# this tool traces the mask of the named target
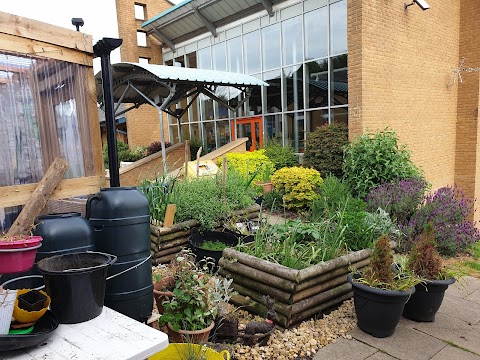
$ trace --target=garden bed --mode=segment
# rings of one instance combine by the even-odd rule
[[[239,293],[230,300],[237,306],[241,306],[253,313],[264,315],[266,311],[264,296],[267,295],[276,300],[275,309],[279,317],[277,324],[283,327],[288,328],[304,320],[335,306],[352,297],[351,285],[347,281],[347,275],[350,267],[361,268],[369,264],[372,251],[368,249],[358,251],[300,270],[293,269],[251,256],[230,248],[223,251],[223,256],[219,263],[220,267],[220,275],[233,278],[233,287]]]
[[[188,243],[188,238],[194,230],[199,228],[200,224],[197,220],[190,220],[189,221],[181,222],[169,227],[160,227],[155,225],[151,225],[151,245],[152,261],[154,265],[169,263]],[[231,218],[232,217],[239,221],[258,218],[260,213],[260,206],[255,204],[244,209],[233,211]],[[218,224],[218,229],[222,228],[222,224]]]

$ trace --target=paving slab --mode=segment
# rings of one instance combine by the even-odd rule
[[[368,358],[378,350],[354,339],[350,340],[342,338],[338,340],[334,343],[320,349],[314,356],[313,360],[364,360]]]
[[[480,360],[480,356],[476,355],[464,350],[451,346],[447,346],[434,356],[431,360]]]
[[[441,313],[454,317],[469,323],[475,324],[480,322],[480,305],[474,302],[461,298],[446,295],[438,312],[436,316]]]
[[[465,298],[465,300],[471,301],[476,303],[480,305],[480,290],[478,290],[476,291]]]
[[[367,360],[395,360],[397,359],[387,354],[380,351],[377,351],[376,353],[366,359]]]
[[[466,349],[480,356],[480,324],[473,324],[469,325],[469,323],[447,314],[441,313],[437,313],[435,322],[427,323],[420,323],[414,327],[415,329],[441,340],[452,343],[459,347]]]
[[[464,298],[478,290],[480,290],[480,279],[474,278],[475,277],[465,276],[464,279],[456,282],[447,288],[446,295]]]
[[[392,336],[385,338],[377,338],[365,333],[358,328],[352,331],[351,334],[355,339],[374,347],[396,358],[404,360],[428,360],[446,346],[446,343],[438,339],[411,328],[399,324]]]

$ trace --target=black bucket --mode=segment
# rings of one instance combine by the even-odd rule
[[[88,253],[79,253],[59,255],[43,259],[38,262],[38,269],[44,276],[46,291],[51,298],[51,309],[58,318],[60,323],[67,324],[71,324],[78,323],[90,320],[101,314],[104,303],[106,281],[108,266],[112,264],[116,261],[116,257],[108,254],[93,252]]]

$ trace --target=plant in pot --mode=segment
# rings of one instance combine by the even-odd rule
[[[159,315],[163,314],[163,303],[167,298],[173,296],[172,292],[175,281],[174,276],[177,269],[178,263],[173,259],[172,262],[166,265],[160,265],[152,269],[154,285],[153,293]]]
[[[407,273],[400,273],[394,274],[392,269],[393,257],[389,236],[383,235],[376,242],[374,248],[370,265],[366,269],[358,270],[348,275],[348,280],[352,285],[354,293],[354,302],[358,327],[365,332],[375,337],[381,338],[391,336],[394,332],[397,325],[401,317],[406,303],[415,291],[415,286],[420,280]]]
[[[418,242],[414,244],[408,257],[406,267],[423,281],[416,285],[416,291],[407,303],[403,312],[404,317],[415,321],[426,322],[434,322],[436,314],[440,307],[444,298],[444,294],[449,285],[455,283],[455,278],[449,270],[442,265],[442,259],[436,247],[435,236],[433,227],[429,223],[422,233]]]
[[[213,293],[212,293],[214,301],[217,305],[218,311],[215,321],[215,326],[210,335],[209,340],[213,342],[224,343],[226,342],[233,343],[238,339],[238,327],[239,321],[235,312],[239,308],[236,308],[232,305],[229,302],[232,296],[236,294],[232,287],[233,279],[222,278],[218,277],[213,277],[211,283],[213,287]]]
[[[169,334],[173,342],[185,342],[201,344],[207,342],[210,331],[214,328],[214,320],[217,314],[218,310],[212,295],[211,287],[209,283],[210,274],[209,276],[207,266],[201,268],[196,265],[191,254],[182,254],[178,259],[179,266],[174,276],[174,284],[172,288],[172,296],[167,296],[167,300],[163,302],[163,313],[160,318],[160,325],[167,325]]]
[[[196,257],[196,262],[203,264],[207,264],[208,269],[212,272],[215,272],[218,268],[218,263],[222,255],[224,249],[228,247],[235,247],[239,241],[238,237],[233,234],[228,232],[212,231],[206,231],[204,232],[200,232],[193,234],[189,237],[189,244]]]
[[[272,182],[271,181],[272,171],[271,167],[266,164],[262,164],[260,170],[261,182],[257,182],[255,185],[264,187],[263,188],[263,194],[269,193],[273,188]]]

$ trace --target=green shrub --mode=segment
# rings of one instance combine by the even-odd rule
[[[228,153],[226,156],[228,169],[229,171],[233,170],[242,176],[247,184],[254,184],[258,182],[262,182],[264,179],[264,174],[267,173],[272,174],[275,170],[273,162],[266,156],[264,150],[257,150],[252,152],[238,153]],[[222,160],[219,158],[219,167],[221,170]]]
[[[313,132],[307,133],[306,146],[304,156],[304,164],[305,166],[314,168],[319,171],[322,176],[326,176],[331,174],[340,178],[343,176],[343,150],[346,145],[348,145],[348,127],[343,124],[332,124],[330,125],[325,125],[318,128]]]
[[[352,197],[350,190],[347,185],[334,176],[330,175],[324,179],[320,188],[319,196],[314,200],[310,217],[312,221],[316,221],[327,218],[331,216],[340,210],[343,209],[348,199]]]
[[[354,196],[365,198],[370,191],[378,185],[400,179],[415,178],[422,178],[421,172],[413,163],[410,158],[410,153],[405,146],[398,144],[398,138],[395,132],[387,129],[379,132],[361,135],[346,147],[343,166],[344,174],[344,179],[351,189]]]
[[[276,170],[285,167],[291,167],[299,164],[298,163],[297,156],[295,155],[295,151],[291,144],[288,144],[284,147],[280,138],[275,138],[267,141],[264,146],[265,154],[273,163]]]
[[[205,149],[201,140],[197,138],[194,138],[190,139],[190,155],[191,161],[197,160],[196,159],[197,153],[200,148],[201,147],[202,147],[202,151],[200,155],[201,156],[206,155],[206,149]]]
[[[148,156],[161,151],[161,141],[154,141],[147,147],[146,148],[146,156]],[[165,142],[165,148],[167,148],[171,146],[172,144],[169,142]]]
[[[131,150],[129,149],[128,145],[121,141],[117,141],[118,160],[119,162],[118,167],[120,164],[120,162],[134,162],[139,160],[145,157],[145,153],[146,147],[137,147]],[[103,150],[103,157],[105,168],[107,169],[109,168],[108,159],[108,146],[106,143]]]
[[[282,193],[277,190],[273,189],[270,191],[263,195],[263,200],[262,207],[268,210],[273,210],[282,208],[283,204],[283,198]]]
[[[295,167],[290,167],[278,170],[274,173],[271,179],[274,189],[282,193],[285,206],[289,209],[302,210],[310,207],[313,201],[317,196],[317,191],[322,183],[322,179],[318,171],[314,169]]]

